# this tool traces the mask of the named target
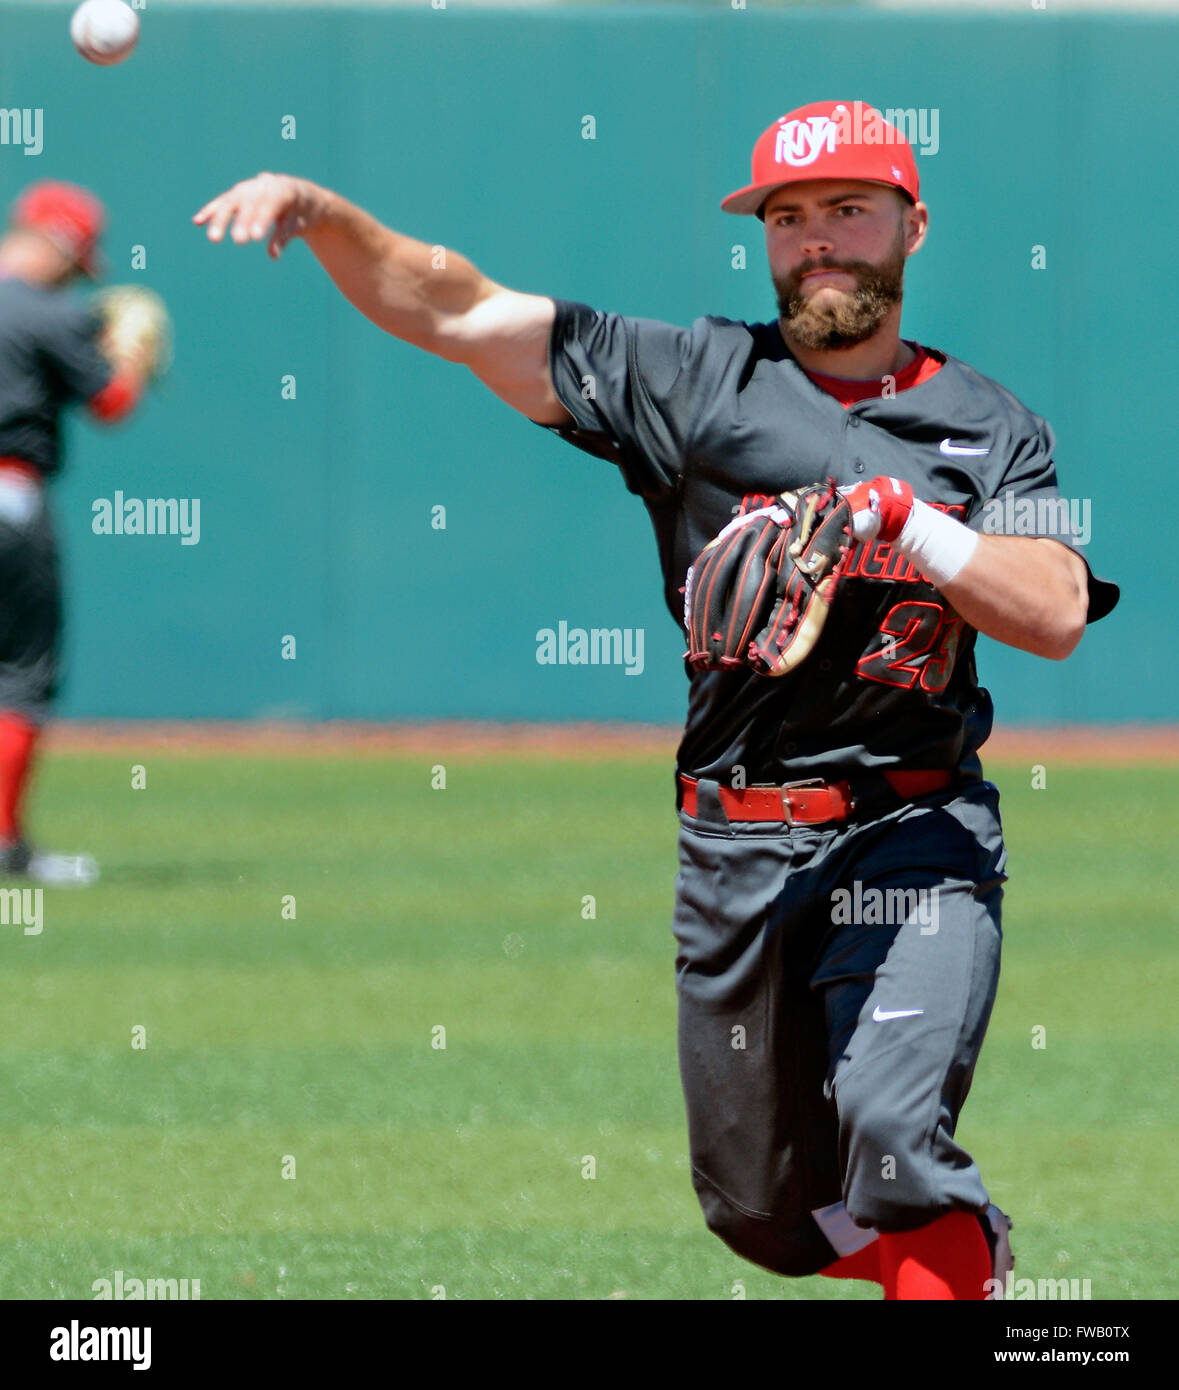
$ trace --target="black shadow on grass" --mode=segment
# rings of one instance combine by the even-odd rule
[[[130,864],[101,864],[100,884],[156,886],[198,882],[225,883],[239,881],[257,881],[262,866],[254,861],[195,860],[190,862],[176,861]]]

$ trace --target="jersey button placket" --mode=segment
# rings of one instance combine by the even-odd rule
[[[862,423],[860,417],[852,411],[848,411],[846,418],[848,429],[858,429]],[[862,473],[866,470],[862,459],[856,458],[852,462],[853,470],[858,474]]]

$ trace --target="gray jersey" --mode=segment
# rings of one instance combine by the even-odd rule
[[[113,371],[96,346],[100,320],[86,302],[71,292],[31,285],[16,277],[0,278],[0,457],[12,456],[30,463],[48,477],[60,468],[59,419],[62,408],[76,401],[89,401],[111,381]]]
[[[686,328],[558,300],[548,355],[554,390],[577,424],[545,427],[576,446],[616,464],[628,488],[643,499],[655,530],[668,609],[681,625],[686,571],[707,542],[736,514],[775,494],[833,476],[841,486],[886,473],[907,481],[918,496],[980,531],[1051,536],[1082,552],[1057,486],[1052,429],[1004,388],[950,355],[931,350],[939,368],[918,385],[891,393],[875,382],[872,395],[846,407],[808,375],[788,350],[776,321],[756,325],[705,315]],[[689,709],[677,763],[684,773],[729,782],[737,765],[750,784],[845,776],[867,768],[977,769],[976,751],[992,730],[992,703],[976,679],[975,635],[934,587],[884,542],[854,552],[832,616],[810,658],[790,676],[769,679],[750,672],[690,672]],[[1106,615],[1117,602],[1118,588],[1089,574],[1090,622]]]

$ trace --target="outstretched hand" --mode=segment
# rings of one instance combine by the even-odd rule
[[[318,220],[322,213],[321,190],[310,181],[292,176],[263,172],[252,178],[238,183],[209,202],[194,215],[193,222],[198,225],[207,224],[209,241],[220,242],[232,222],[231,238],[238,244],[262,240],[269,234],[267,250],[271,259],[277,259],[289,241],[306,233]]]

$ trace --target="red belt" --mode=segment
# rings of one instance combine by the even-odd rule
[[[847,819],[854,807],[850,784],[846,781],[829,783],[814,779],[780,787],[748,787],[739,790],[717,783],[720,803],[730,821],[763,822],[784,822],[790,824],[816,824]],[[950,786],[953,779],[951,772],[943,771],[883,771],[884,778],[901,798],[910,800]],[[683,812],[694,817],[697,811],[697,780],[680,774]]]
[[[11,456],[0,456],[0,472],[8,471],[17,473],[39,484],[43,481],[43,476],[40,470],[33,465],[22,459]]]

